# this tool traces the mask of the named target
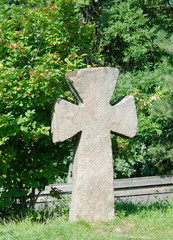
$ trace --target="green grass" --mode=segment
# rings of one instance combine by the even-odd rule
[[[115,205],[115,216],[114,220],[107,222],[91,222],[79,221],[74,223],[68,222],[68,216],[58,218],[52,217],[44,221],[33,221],[31,217],[28,217],[21,221],[16,222],[12,221],[4,222],[0,224],[0,240],[63,240],[114,240],[137,240],[142,239],[173,240],[173,203],[163,202],[157,202],[153,204],[149,204],[141,205],[143,204],[122,203],[120,202]]]

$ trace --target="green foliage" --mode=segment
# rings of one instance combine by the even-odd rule
[[[127,140],[117,137],[113,137],[112,142],[114,158],[114,176],[117,178],[164,174],[173,174],[173,157],[172,144],[173,135],[172,126],[173,122],[172,103],[172,84],[173,58],[172,53],[173,45],[173,37],[172,33],[173,27],[173,9],[172,2],[166,0],[149,1],[131,0],[119,1],[91,1],[82,10],[86,19],[90,20],[96,24],[96,47],[92,50],[100,52],[102,56],[99,65],[118,67],[121,71],[116,89],[111,101],[113,103],[126,95],[133,95],[137,106],[138,122],[138,131],[137,136],[133,139]]]
[[[67,1],[61,0],[52,3],[49,1],[40,1],[38,5],[33,1],[27,1],[1,1],[0,12],[1,16],[0,31],[0,112],[0,186],[4,189],[1,194],[0,209],[4,208],[23,207],[33,207],[35,202],[35,189],[43,190],[45,186],[54,180],[56,176],[65,177],[66,167],[65,163],[71,146],[71,141],[66,144],[60,144],[55,147],[51,140],[50,127],[51,111],[54,99],[61,97],[73,101],[64,77],[66,73],[77,68],[81,68],[85,66],[84,62],[91,49],[94,31],[93,27],[82,20],[81,15],[77,11],[76,3],[72,0]]]
[[[102,61],[98,63],[107,66],[117,67],[122,70],[131,71],[135,69],[144,70],[146,67],[152,69],[161,61],[162,51],[159,43],[155,41],[157,35],[157,31],[163,30],[169,35],[172,33],[173,27],[172,23],[173,19],[173,7],[171,2],[166,0],[151,1],[131,0],[127,0],[123,1],[119,0],[98,1],[90,0],[88,4],[85,7],[81,8],[85,18],[86,19],[95,23],[96,25],[96,35],[95,39],[96,43],[92,51],[99,52],[103,55]]]
[[[105,63],[112,62],[112,66],[116,66],[120,68],[130,69],[135,68],[140,69],[144,67],[149,59],[152,52],[152,41],[154,34],[155,28],[149,26],[149,20],[148,15],[144,14],[143,9],[134,4],[134,1],[119,1],[113,2],[111,6],[105,4],[105,7],[103,11],[102,22],[101,28],[104,35],[105,43],[104,51],[105,57]]]
[[[114,155],[114,167],[115,177],[132,177],[152,175],[172,174],[173,167],[172,142],[173,137],[172,124],[173,115],[172,110],[172,77],[171,73],[173,69],[168,63],[163,62],[155,71],[142,71],[128,72],[121,75],[120,76],[117,88],[112,99],[112,102],[126,95],[132,95],[134,96],[137,109],[138,121],[138,129],[137,136],[133,139],[123,139],[119,137],[113,137],[112,143]]]

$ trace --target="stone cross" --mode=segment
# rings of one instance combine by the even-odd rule
[[[118,69],[114,68],[101,67],[99,68],[92,68],[76,70],[66,74],[67,81],[72,91],[79,103],[76,105],[61,99],[57,100],[54,106],[52,120],[52,131],[54,143],[68,139],[78,133],[79,139],[74,155],[73,172],[73,180],[72,196],[70,210],[70,221],[74,221],[80,219],[91,221],[102,220],[109,220],[113,218],[114,214],[113,164],[112,157],[112,151],[110,133],[130,138],[134,137],[137,131],[137,120],[136,109],[133,96],[128,96],[111,106],[109,102],[113,93],[118,77]]]

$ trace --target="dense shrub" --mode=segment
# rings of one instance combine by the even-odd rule
[[[64,177],[67,171],[65,164],[68,160],[70,146],[70,142],[66,144],[53,145],[51,138],[50,129],[51,111],[54,99],[61,97],[73,101],[64,77],[66,73],[74,69],[86,66],[86,57],[90,52],[94,32],[93,28],[90,24],[86,24],[77,10],[75,1],[69,0],[59,0],[52,3],[49,1],[39,1],[39,4],[35,4],[34,1],[15,2],[1,1],[0,12],[1,17],[0,32],[0,81],[1,85],[0,104],[0,187],[3,187],[0,204],[1,207],[11,207],[18,205],[21,207],[33,207],[36,199],[35,194],[35,189],[41,190],[58,176]]]
[[[126,177],[132,177],[165,174],[173,174],[173,155],[172,146],[173,132],[172,127],[173,123],[172,100],[172,95],[173,89],[172,84],[173,60],[173,37],[172,33],[173,29],[173,5],[171,1],[165,0],[150,1],[130,0],[118,1],[110,0],[101,1],[87,0],[85,5],[81,5],[81,10],[86,19],[96,24],[96,31],[95,44],[93,50],[101,54],[101,60],[97,61],[99,66],[107,66],[118,67],[120,70],[120,77],[112,99],[112,103],[126,95],[132,94],[135,98],[137,108],[138,120],[138,132],[136,137],[132,140],[128,140],[117,137],[113,137],[112,141],[114,158],[114,176],[119,178]]]

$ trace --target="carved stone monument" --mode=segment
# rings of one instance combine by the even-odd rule
[[[137,131],[137,120],[136,109],[133,96],[128,96],[111,106],[109,102],[114,91],[118,76],[118,69],[102,67],[96,68],[82,69],[70,72],[66,76],[69,85],[78,102],[78,106],[61,99],[58,99],[54,105],[52,121],[52,131],[54,143],[68,139],[78,133],[78,143],[75,150],[73,168],[73,184],[72,197],[70,209],[70,221],[81,219],[92,221],[101,220],[109,220],[113,218],[114,214],[113,170],[112,151],[110,133],[130,138],[134,137]]]

